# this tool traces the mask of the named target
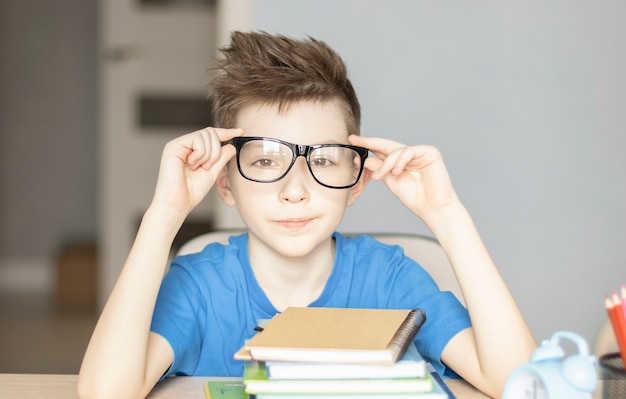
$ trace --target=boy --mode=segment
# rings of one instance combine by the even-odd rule
[[[302,41],[261,33],[234,33],[220,63],[221,72],[212,85],[219,128],[207,128],[175,139],[164,147],[154,198],[144,216],[132,250],[90,341],[80,373],[79,390],[82,397],[144,397],[162,376],[171,374],[204,375],[242,375],[242,364],[232,359],[234,352],[251,336],[258,319],[268,319],[288,306],[308,306],[425,309],[428,320],[416,338],[418,349],[444,375],[456,373],[489,395],[498,396],[511,369],[528,359],[536,344],[524,320],[483,245],[471,219],[455,194],[439,151],[431,146],[408,146],[385,139],[361,137],[359,103],[340,57],[322,42],[311,39]],[[347,207],[355,202],[370,179],[380,180],[433,231],[449,257],[466,299],[467,310],[449,293],[441,293],[426,272],[396,249],[367,237],[347,238],[335,232]],[[236,206],[249,233],[231,239],[229,245],[210,244],[203,252],[176,259],[164,279],[170,245],[183,220],[213,186],[227,205]]]

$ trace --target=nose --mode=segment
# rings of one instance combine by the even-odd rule
[[[304,157],[298,157],[294,164],[285,177],[278,182],[281,183],[280,200],[284,202],[293,203],[297,203],[309,200],[309,188],[311,183],[315,183],[309,171]]]

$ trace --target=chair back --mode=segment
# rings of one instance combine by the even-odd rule
[[[598,358],[605,354],[617,352],[619,351],[619,349],[615,335],[609,318],[607,316],[603,321],[597,332],[595,337],[594,352]]]
[[[383,243],[391,245],[397,245],[403,248],[405,255],[411,258],[421,265],[434,279],[442,291],[450,291],[458,298],[461,303],[465,304],[463,295],[448,259],[438,241],[431,237],[416,234],[398,233],[366,233]],[[240,234],[245,231],[239,229],[235,230],[217,230],[200,235],[190,240],[181,246],[176,255],[183,255],[202,251],[205,246],[215,242],[224,244],[228,244],[228,238],[232,235]],[[349,236],[353,234],[346,234]]]

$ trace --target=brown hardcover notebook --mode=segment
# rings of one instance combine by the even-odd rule
[[[265,361],[302,361],[348,363],[392,363],[402,356],[408,345],[413,339],[426,319],[423,309],[404,310],[378,309],[291,307],[274,317],[265,325],[263,330],[250,339],[235,355],[235,359]]]

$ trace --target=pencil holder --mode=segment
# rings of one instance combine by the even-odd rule
[[[626,398],[626,369],[619,353],[609,353],[600,357],[599,361],[603,382],[603,399],[611,399]]]

